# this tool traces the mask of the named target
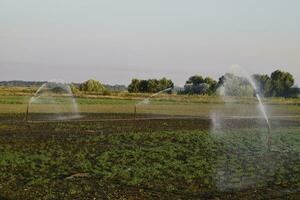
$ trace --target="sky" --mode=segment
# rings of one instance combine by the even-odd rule
[[[293,74],[296,80],[296,84],[300,85],[300,1],[296,0],[285,1],[281,0],[182,0],[48,0],[0,0],[0,80],[39,80],[62,79],[68,82],[80,82],[93,78],[109,84],[129,84],[132,78],[139,78],[144,79],[166,77],[172,79],[176,85],[182,86],[189,77],[195,74],[212,77],[216,79],[230,70],[230,66],[238,65],[250,73],[259,73],[268,74],[277,69],[285,70]]]

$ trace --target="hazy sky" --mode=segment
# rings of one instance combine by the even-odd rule
[[[300,82],[300,1],[296,0],[205,0],[68,0],[0,0],[0,80],[47,80],[55,78],[78,82],[91,78],[95,78],[105,83],[111,83],[128,84],[133,77],[142,78],[157,78],[165,76],[174,80],[175,84],[182,85],[188,77],[195,74],[208,75],[217,78],[226,72],[234,63],[243,67],[251,73],[269,73],[279,68],[294,73],[298,86]]]

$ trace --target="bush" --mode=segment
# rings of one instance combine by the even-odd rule
[[[167,78],[163,78],[161,79],[150,79],[146,80],[132,79],[131,83],[128,87],[128,91],[131,93],[155,93],[163,90],[169,88],[173,88],[174,84],[173,84],[172,80],[166,79]]]
[[[186,94],[196,94],[207,95],[205,94],[211,95],[215,93],[217,86],[217,82],[213,79],[209,77],[203,78],[204,77],[197,75],[193,75],[195,76],[191,76],[186,82],[184,87],[184,91],[183,91],[179,93]]]
[[[94,93],[103,94],[106,89],[105,88],[100,82],[96,80],[90,79],[90,80],[83,82],[85,83],[80,84],[80,91],[89,92]]]

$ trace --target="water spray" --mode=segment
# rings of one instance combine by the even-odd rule
[[[271,134],[271,127],[266,110],[262,100],[261,96],[258,91],[255,82],[251,76],[245,70],[241,70],[241,71],[246,78],[249,82],[253,88],[255,93],[255,95],[259,102],[259,106],[261,113],[262,113],[267,126],[267,132],[268,130],[267,137],[267,146],[268,150],[271,150],[272,141]],[[237,66],[234,67],[237,68]]]
[[[71,111],[74,115],[72,116],[60,117],[57,119],[69,119],[81,117],[78,114],[78,106],[71,89],[69,85],[63,81],[59,80],[53,79],[41,85],[38,89],[30,99],[27,104],[27,106],[24,120],[27,121],[29,120],[29,113],[32,102],[33,103],[41,98],[43,102],[43,98],[45,97],[49,99],[50,97],[51,102],[55,104],[54,107],[58,103],[54,100],[54,96],[51,96],[51,93],[55,93],[54,89],[59,88],[61,93],[63,93],[63,97],[67,97],[69,98],[68,102],[71,106]],[[60,110],[58,110],[58,113],[60,114],[63,112]]]
[[[151,95],[151,96],[144,99],[140,101],[134,105],[134,119],[136,119],[137,108],[139,105],[148,104],[151,98],[152,98],[164,92],[165,92],[169,91],[173,89],[173,87],[169,87],[171,88],[167,88],[156,93]]]
[[[259,106],[261,111],[263,114],[264,118],[267,128],[268,133],[267,134],[267,145],[266,143],[268,150],[271,150],[272,141],[271,134],[271,127],[266,111],[264,106],[260,95],[257,91],[256,86],[251,78],[250,80],[249,78],[250,83],[254,88],[255,95],[257,98],[259,102]]]
[[[271,150],[272,141],[271,134],[271,126],[268,117],[266,109],[264,105],[260,94],[258,90],[257,89],[255,82],[251,76],[247,72],[236,65],[234,65],[233,67],[232,65],[233,74],[234,76],[243,78],[244,79],[248,82],[254,91],[253,95],[255,96],[258,101],[259,110],[264,119],[267,130],[266,147],[269,149],[267,150]],[[222,96],[226,97],[227,93],[227,89],[232,87],[236,87],[236,85],[231,83],[231,78],[229,77],[225,77],[226,79],[229,78],[229,80],[226,80],[225,81],[222,86],[222,87],[219,88],[219,92],[220,92]],[[215,119],[215,117],[212,118]],[[216,123],[215,121],[214,125]]]

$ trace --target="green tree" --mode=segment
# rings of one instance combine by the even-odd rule
[[[92,79],[85,81],[84,83],[80,84],[80,91],[96,93],[100,93],[103,94],[106,89],[105,88],[99,81]]]
[[[164,77],[162,79],[158,80],[158,90],[155,92],[158,92],[165,89],[169,88],[173,88],[174,86],[174,82],[173,84],[172,80],[168,79]]]
[[[149,92],[148,81],[149,80],[141,80],[139,86],[139,92],[145,93]]]
[[[211,77],[207,77],[204,79],[204,83],[206,83],[209,87],[206,93],[210,95],[214,94],[216,92],[217,88],[217,81],[211,78]]]
[[[285,72],[280,70],[276,70],[271,74],[272,90],[272,96],[283,97],[288,97],[289,95],[290,90],[294,84],[294,80],[293,75],[288,72]]]
[[[272,96],[272,82],[271,78],[267,75],[256,74],[252,76],[255,81],[256,84],[260,94],[263,94],[263,96],[268,97]]]
[[[204,81],[203,77],[198,75],[193,75],[195,76],[191,76],[186,82],[186,84],[198,85],[202,83],[204,83]]]
[[[172,88],[174,86],[173,82],[170,79],[164,78],[160,79],[150,79],[146,80],[132,79],[132,81],[131,83],[128,87],[128,91],[132,93],[135,92],[135,93],[139,92],[144,93],[155,93],[168,88]]]
[[[217,81],[209,77],[203,78],[204,77],[197,75],[193,75],[195,76],[191,76],[186,82],[183,93],[188,94],[207,94],[209,95],[214,94],[217,88]]]
[[[79,92],[79,88],[74,84],[72,84],[74,83],[70,84],[70,88],[73,94],[75,94]]]
[[[147,84],[148,90],[148,92],[153,93],[157,92],[159,89],[159,81],[156,79],[149,79]]]
[[[139,92],[139,90],[140,80],[135,78],[133,79],[132,80],[129,86],[128,87],[128,91],[131,93],[135,93]]]

